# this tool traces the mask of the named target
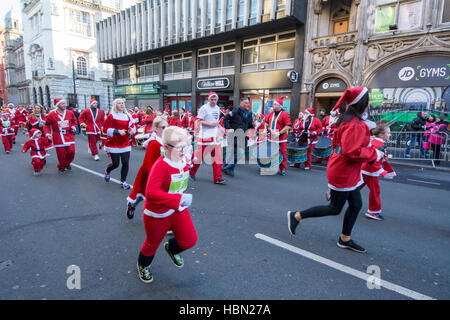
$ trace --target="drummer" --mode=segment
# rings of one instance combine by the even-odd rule
[[[307,154],[307,159],[305,165],[304,170],[310,170],[311,166],[312,152],[319,139],[319,135],[322,130],[322,122],[318,118],[314,116],[314,110],[311,108],[306,108],[303,119],[299,124],[298,132],[300,132],[299,137],[299,143],[303,142],[308,145]]]
[[[322,121],[322,126],[323,128],[322,135],[331,139],[333,139],[334,131],[336,123],[339,117],[339,109],[337,109],[330,112],[330,115],[327,115]],[[316,159],[316,163],[321,163],[323,159],[324,158],[318,158]],[[329,157],[326,157],[325,160],[328,160]]]
[[[301,133],[300,127],[303,122],[304,114],[304,113],[300,111],[297,118],[294,122],[293,127],[293,135],[294,135],[297,142],[298,142],[300,137]],[[290,167],[300,168],[301,163],[300,162],[290,163]]]
[[[278,174],[282,175],[282,176],[286,175],[287,157],[287,131],[291,129],[291,122],[289,113],[283,110],[283,99],[286,97],[280,97],[274,101],[273,105],[273,109],[265,120],[269,127],[269,142],[278,143],[280,152],[282,155],[282,161],[279,166]]]

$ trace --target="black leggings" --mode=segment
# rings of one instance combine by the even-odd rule
[[[130,151],[122,153],[108,153],[110,157],[111,161],[112,162],[108,165],[106,170],[108,174],[113,170],[120,166],[120,162],[122,162],[121,175],[121,181],[126,181],[127,176],[129,168]]]
[[[343,223],[342,234],[346,236],[350,236],[358,215],[362,207],[362,201],[359,187],[352,191],[347,191],[343,192],[339,191],[331,190],[331,203],[327,206],[317,206],[300,212],[302,219],[327,216],[332,215],[339,215],[346,202],[348,201],[349,205],[345,213],[344,219]]]
[[[436,159],[435,164],[438,165],[440,164],[440,160],[441,146],[440,144],[435,144],[431,143],[431,148],[433,152],[433,158]]]

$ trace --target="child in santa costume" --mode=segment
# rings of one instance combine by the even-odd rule
[[[0,133],[5,152],[8,154],[12,148],[15,135],[14,131],[15,132],[11,122],[10,119],[9,113],[4,112],[1,114],[0,129]]]
[[[34,170],[34,175],[40,175],[40,173],[43,169],[46,163],[46,157],[48,157],[47,151],[53,148],[53,147],[49,139],[43,136],[41,131],[37,129],[31,129],[30,134],[31,138],[25,143],[22,149],[22,152],[25,153],[31,148],[30,155],[32,159],[32,163]]]
[[[134,135],[136,133],[136,129],[134,121],[130,114],[126,111],[125,102],[123,99],[118,98],[112,101],[113,106],[103,125],[103,131],[107,133],[108,138],[105,144],[105,150],[109,155],[111,162],[107,167],[105,171],[105,176],[104,178],[106,182],[110,182],[110,173],[120,165],[122,161],[121,176],[121,187],[124,189],[130,189],[131,187],[126,181],[129,168],[129,162],[131,149],[130,138],[129,140],[130,135]]]
[[[286,97],[281,97],[274,101],[273,105],[273,109],[270,113],[266,119],[269,129],[269,136],[268,141],[278,144],[280,152],[282,156],[282,161],[279,166],[278,174],[282,175],[282,176],[286,175],[287,159],[287,131],[290,130],[292,124],[291,122],[289,113],[283,110],[283,99]]]
[[[90,107],[83,110],[79,117],[80,126],[85,127],[86,129],[86,133],[88,136],[89,150],[95,161],[99,161],[97,142],[101,140],[101,129],[103,125],[105,118],[104,112],[98,107],[98,102],[94,99],[90,99]]]
[[[294,236],[297,225],[304,219],[340,214],[347,201],[349,205],[344,216],[342,231],[337,243],[340,248],[344,248],[359,252],[367,252],[364,248],[355,243],[351,238],[351,233],[362,205],[362,201],[359,187],[363,184],[361,169],[365,162],[379,161],[385,154],[370,145],[370,134],[368,126],[364,121],[366,117],[369,104],[368,88],[363,87],[354,87],[346,90],[333,109],[334,111],[345,101],[347,105],[347,109],[337,122],[332,146],[334,151],[330,157],[327,167],[328,186],[331,190],[331,203],[326,206],[319,206],[304,210],[287,211],[288,226],[289,232]]]
[[[19,127],[20,126],[19,123],[20,114],[18,110],[14,104],[10,102],[10,103],[7,104],[7,107],[5,111],[9,116],[9,119],[11,123],[11,126],[14,130],[13,144],[15,144],[15,137],[17,136]]]
[[[224,185],[226,183],[222,176],[222,143],[221,139],[223,135],[219,122],[220,120],[220,110],[217,104],[218,96],[216,92],[210,92],[208,96],[208,103],[204,105],[200,108],[197,116],[200,129],[198,134],[197,149],[192,157],[194,157],[193,166],[190,170],[190,176],[195,182],[195,175],[204,157],[209,153],[211,154],[213,171],[213,179],[214,184],[219,184]]]
[[[55,99],[54,102],[55,109],[47,115],[44,130],[45,136],[49,138],[52,142],[56,152],[58,160],[57,166],[60,173],[72,169],[70,165],[75,156],[75,134],[77,126],[77,120],[72,110],[66,110],[66,102],[62,99]]]
[[[362,167],[362,173],[364,184],[360,186],[361,190],[366,184],[369,189],[369,207],[368,211],[365,215],[369,218],[376,220],[385,220],[381,214],[381,204],[380,193],[379,176],[389,179],[396,177],[396,173],[387,161],[388,157],[386,154],[382,159],[372,163],[365,162]],[[383,125],[379,125],[372,130],[371,146],[385,153],[386,148],[385,143],[390,139],[390,127]]]
[[[184,193],[187,188],[189,176],[188,160],[184,154],[188,147],[187,133],[184,129],[177,127],[169,127],[164,130],[162,139],[165,155],[157,160],[151,170],[145,191],[145,197],[143,221],[146,234],[146,238],[141,248],[137,263],[138,275],[141,281],[148,283],[152,281],[153,277],[150,271],[150,265],[160,244],[169,230],[173,231],[174,237],[163,245],[174,265],[180,269],[185,264],[179,253],[194,246],[197,240],[197,234],[188,209],[192,203],[192,195]]]
[[[164,130],[168,125],[167,121],[161,117],[157,117],[153,122],[154,135],[151,136],[148,142],[146,140],[146,151],[144,159],[135,179],[132,190],[127,199],[127,207],[126,214],[129,219],[133,219],[135,209],[140,202],[145,199],[145,190],[149,174],[152,167],[158,158],[164,154],[162,139],[162,135]]]
[[[26,126],[29,133],[33,129],[37,129],[41,131],[43,131],[44,126],[46,121],[46,117],[44,108],[41,105],[38,104],[34,105],[32,109],[32,113],[29,116],[29,118]]]

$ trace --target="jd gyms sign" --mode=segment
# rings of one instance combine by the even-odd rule
[[[429,56],[427,57],[416,58],[400,62],[386,68],[377,74],[369,86],[372,88],[384,88],[407,87],[445,87],[450,85],[450,57],[440,56]]]

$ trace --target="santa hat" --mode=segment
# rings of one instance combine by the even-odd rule
[[[274,101],[274,103],[276,103],[280,105],[281,106],[283,106],[283,99],[286,98],[287,98],[287,96],[283,96],[279,98]]]
[[[58,99],[54,99],[54,106],[56,107],[63,102],[65,103],[66,101],[64,99],[56,98]]]
[[[125,102],[124,99],[120,98],[117,98],[113,100],[112,103],[114,105],[118,102],[120,101]]]
[[[340,105],[345,101],[346,105],[349,106],[355,104],[360,101],[363,96],[369,91],[366,87],[355,87],[353,88],[346,89],[344,93],[333,108],[333,111],[339,109]]]
[[[192,116],[192,112],[191,111],[187,111],[187,115],[190,116]]]
[[[218,96],[216,92],[213,92],[211,91],[208,96],[208,100],[210,100],[211,97],[216,96],[214,97],[218,98]]]
[[[94,99],[91,99],[90,102],[90,106],[92,106],[92,104],[97,103],[98,105],[98,101]]]
[[[314,116],[314,112],[313,108],[308,108],[306,109],[304,114],[308,117],[309,116]]]
[[[34,138],[36,134],[40,133],[42,132],[38,129],[35,128],[31,129],[30,133],[30,137],[33,139]]]
[[[13,103],[9,102],[7,105],[8,108],[11,107],[15,108],[15,105]]]
[[[334,110],[334,108],[330,113],[331,116],[334,117],[338,116],[340,112],[339,113],[339,109]]]

